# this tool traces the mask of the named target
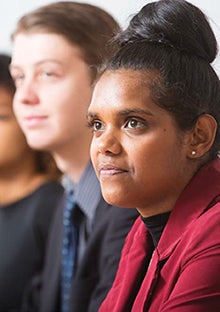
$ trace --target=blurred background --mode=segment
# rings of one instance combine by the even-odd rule
[[[10,53],[12,46],[10,36],[14,28],[16,21],[25,13],[33,9],[42,5],[50,3],[56,1],[40,0],[7,0],[1,2],[0,19],[1,23],[0,32],[0,53],[6,52]],[[114,16],[123,28],[126,26],[133,14],[134,14],[144,5],[153,1],[141,0],[78,0],[78,2],[84,2],[92,4],[97,5],[105,9]],[[220,0],[190,0],[188,1],[198,6],[206,14],[210,21],[217,38],[220,46]],[[220,53],[213,65],[220,77]]]

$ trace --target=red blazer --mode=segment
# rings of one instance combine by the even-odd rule
[[[220,306],[220,158],[201,169],[182,193],[173,210],[156,249],[153,252],[153,245],[149,232],[140,218],[136,221],[127,238],[123,251],[115,281],[107,297],[98,312],[140,312],[144,311],[153,312],[220,312]]]

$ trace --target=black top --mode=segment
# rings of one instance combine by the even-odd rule
[[[63,189],[61,185],[56,182],[47,182],[42,185],[30,195],[12,204],[0,207],[0,312],[20,311],[20,307],[24,290],[33,274],[42,269],[45,250],[45,243],[47,238],[49,225],[51,221],[55,208],[63,194]]]
[[[149,217],[144,218],[143,216],[142,218],[143,222],[144,222],[148,229],[149,233],[150,233],[153,240],[154,247],[156,248],[164,228],[169,218],[171,212],[166,212],[161,214],[160,214]]]

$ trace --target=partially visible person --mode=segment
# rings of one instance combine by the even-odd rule
[[[106,203],[102,197],[99,183],[92,166],[89,153],[92,134],[86,126],[86,114],[92,95],[94,82],[97,76],[99,66],[114,53],[114,45],[108,43],[119,29],[117,22],[105,11],[95,6],[83,3],[63,1],[50,4],[39,8],[23,16],[18,22],[13,37],[13,50],[11,68],[11,72],[17,87],[14,102],[15,113],[28,141],[29,145],[36,149],[44,149],[51,152],[60,170],[65,174],[67,203],[74,195],[73,203],[69,206],[60,206],[55,219],[50,237],[49,246],[39,301],[30,299],[27,303],[27,310],[32,311],[36,309],[42,312],[68,311],[87,312],[96,312],[111,286],[115,276],[125,238],[138,214],[136,209],[124,210]],[[79,230],[78,243],[69,242],[64,236],[67,224],[70,228],[69,238],[73,239],[72,233],[77,223]],[[72,253],[65,263],[64,258],[70,252],[66,248],[67,241]],[[63,265],[67,263],[76,269]],[[76,251],[78,256],[74,257]]]
[[[218,312],[220,308],[220,280],[219,276],[220,258],[220,160],[218,156],[220,148],[220,81],[211,64],[217,55],[217,43],[212,30],[205,16],[199,8],[183,0],[162,0],[146,5],[132,19],[127,29],[121,32],[116,39],[120,48],[116,55],[110,60],[97,83],[88,113],[88,121],[93,131],[93,138],[91,146],[91,156],[101,187],[104,198],[109,204],[121,206],[124,211],[131,206],[136,207],[141,216],[132,227],[125,244],[116,277],[111,289],[99,310],[101,312],[146,312]]]
[[[18,124],[13,112],[12,105],[15,90],[15,86],[9,71],[9,66],[11,59],[9,55],[1,54],[0,57],[0,161],[0,311],[5,312],[21,310],[23,294],[32,278],[37,272],[41,271],[44,262],[46,239],[47,241],[48,231],[57,204],[63,195],[63,189],[59,181],[61,177],[61,173],[57,168],[52,158],[48,154],[32,150],[28,145],[24,135]]]

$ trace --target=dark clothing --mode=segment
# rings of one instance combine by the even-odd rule
[[[96,210],[99,204],[101,196],[100,184],[97,178],[92,165],[91,162],[89,162],[82,175],[78,183],[74,184],[70,178],[66,175],[64,176],[64,180],[63,182],[65,189],[66,196],[68,197],[71,192],[73,192],[75,200],[81,212],[80,217],[76,219],[76,214],[72,220],[73,223],[77,222],[79,229],[79,241],[77,251],[78,256],[77,257],[77,262],[80,262],[82,258],[85,251],[88,240],[93,229],[93,227]]]
[[[100,305],[111,287],[117,270],[122,248],[126,237],[134,222],[139,215],[135,208],[125,209],[112,206],[106,203],[102,197],[99,182],[97,185],[97,178],[90,162],[78,184],[74,189],[74,194],[81,209],[83,209],[83,216],[81,226],[82,231],[87,233],[81,233],[82,240],[80,241],[81,249],[76,271],[73,281],[71,290],[70,307],[70,312],[97,312]],[[63,229],[63,214],[65,198],[63,204],[57,209],[49,237],[45,268],[41,278],[42,282],[32,288],[26,304],[24,311],[33,312],[60,312],[61,276],[61,260]],[[41,289],[40,295],[38,289]]]
[[[85,252],[78,266],[73,282],[71,293],[71,312],[97,312],[100,305],[111,286],[115,276],[121,252],[124,242],[126,236],[138,215],[136,209],[126,209],[110,206],[101,197],[96,213],[92,232],[89,238]],[[40,309],[41,312],[60,312],[60,269],[62,241],[62,221],[63,211],[61,208],[57,213],[50,238],[49,247],[43,282]]]
[[[162,234],[164,228],[168,220],[170,215],[170,211],[168,212],[167,212],[149,217],[143,218],[145,217],[141,217],[141,218],[145,224],[152,238],[155,249],[157,245]]]
[[[48,234],[48,229],[58,201],[62,198],[63,190],[62,186],[56,182],[47,182],[39,187],[34,192],[22,199],[9,205],[1,206],[0,211],[0,312],[20,311],[22,298],[24,290],[31,278],[36,272],[41,270],[43,265],[45,252],[45,244]]]
[[[98,312],[141,312],[145,311],[150,312],[205,312],[209,311],[220,312],[220,280],[219,275],[220,253],[220,159],[216,159],[205,167],[201,168],[182,193],[173,209],[159,241],[157,248],[154,250],[152,238],[141,218],[137,219],[127,238],[122,254],[118,271],[113,286]]]

